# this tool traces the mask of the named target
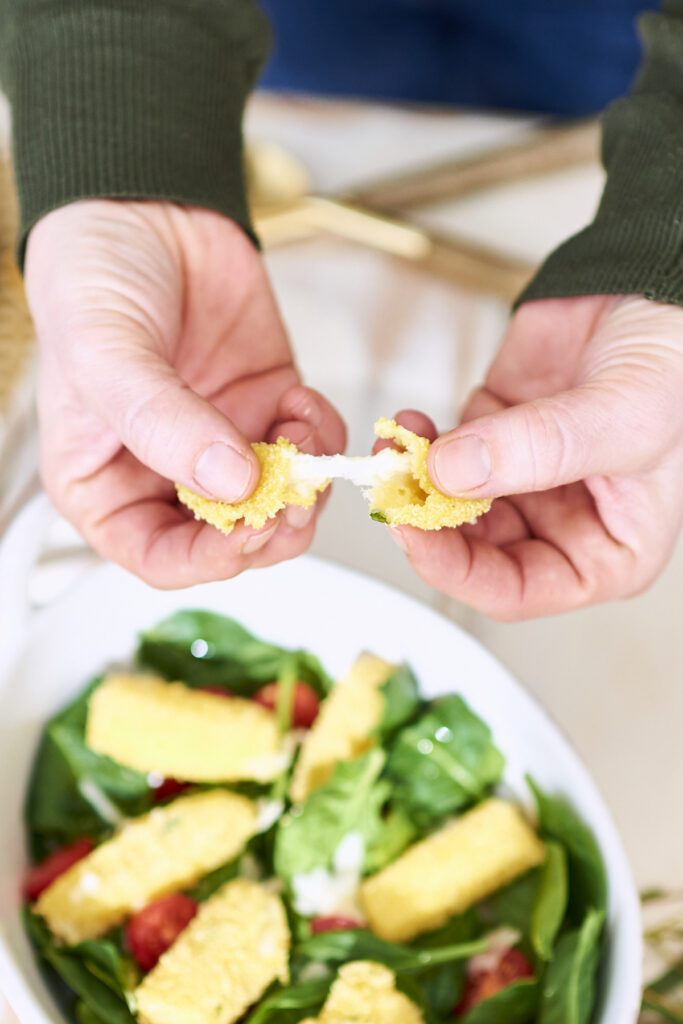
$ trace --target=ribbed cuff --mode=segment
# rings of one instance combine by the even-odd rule
[[[651,15],[642,22],[645,40],[651,52],[651,60],[639,77],[642,91],[616,103],[607,112],[604,123],[603,159],[608,175],[601,203],[593,223],[553,252],[514,305],[534,299],[599,294],[641,294],[654,301],[683,305],[683,87],[680,75],[683,64],[683,23]]]
[[[195,0],[103,3],[59,2],[17,4],[13,18],[11,39],[6,47],[3,78],[12,106],[15,168],[21,207],[19,258],[21,263],[29,230],[44,213],[75,200],[94,197],[162,199],[212,208],[232,218],[254,238],[246,203],[242,158],[241,123],[245,101],[267,49],[268,33],[264,18],[251,0],[240,0],[233,4]]]

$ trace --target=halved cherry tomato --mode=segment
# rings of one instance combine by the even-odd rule
[[[294,688],[294,694],[292,714],[292,725],[296,728],[308,728],[312,725],[318,714],[320,703],[319,698],[311,686],[302,681],[296,681]],[[273,681],[262,688],[254,694],[253,701],[271,710],[276,710],[279,683]]]
[[[191,783],[178,780],[174,778],[164,778],[160,785],[152,787],[152,798],[155,803],[159,803],[178,795],[191,787]]]
[[[151,970],[165,951],[171,947],[177,938],[196,914],[198,907],[197,903],[188,896],[181,893],[174,893],[155,900],[131,917],[126,927],[126,940],[132,954],[143,971]]]
[[[330,932],[338,931],[355,930],[363,927],[358,921],[342,915],[331,915],[329,916],[322,916],[313,918],[310,923],[311,930],[314,935]]]
[[[83,837],[70,844],[59,849],[51,854],[40,863],[28,869],[23,880],[23,895],[30,900],[35,900],[61,875],[73,865],[85,857],[93,850],[95,845],[90,838]]]
[[[496,966],[486,970],[477,970],[469,974],[463,998],[455,1009],[455,1015],[461,1017],[480,1003],[492,997],[519,980],[533,977],[533,970],[531,965],[523,954],[515,949],[509,949],[502,954]]]

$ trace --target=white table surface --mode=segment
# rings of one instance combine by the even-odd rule
[[[530,623],[500,625],[430,590],[414,576],[400,551],[368,517],[354,488],[337,485],[315,542],[314,552],[378,577],[421,598],[469,629],[521,679],[558,721],[592,771],[618,823],[639,885],[679,888],[683,880],[683,820],[680,791],[683,774],[683,545],[650,592],[636,599]],[[349,424],[349,451],[355,455],[369,451],[374,419],[410,405],[429,411],[442,429],[452,425],[465,395],[480,378],[500,338],[508,314],[499,302],[465,293],[372,254],[340,243],[316,241],[267,254],[267,262],[305,379],[335,401]],[[386,107],[255,98],[246,119],[249,135],[283,144],[307,165],[316,190],[343,188],[380,174],[509,141],[528,129],[530,122],[507,117],[400,110]],[[425,215],[427,221],[535,260],[591,218],[603,179],[597,165],[479,195]],[[30,436],[19,473],[34,469],[35,450]]]

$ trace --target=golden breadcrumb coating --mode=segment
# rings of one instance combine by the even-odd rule
[[[160,896],[193,886],[199,878],[237,856],[259,826],[256,803],[242,796],[219,788],[179,798],[142,816],[126,821],[118,832],[53,881],[40,897],[34,910],[46,920],[53,935],[71,945],[99,936],[122,923],[129,915]]]
[[[246,501],[235,504],[203,498],[182,485],[176,484],[179,500],[194,512],[195,518],[207,521],[225,534],[229,534],[239,520],[247,525],[259,530],[281,510],[288,505],[296,505],[307,509],[314,504],[318,493],[328,487],[329,481],[317,482],[296,482],[291,479],[291,456],[299,451],[294,444],[282,437],[274,444],[256,442],[252,447],[261,464],[261,477],[256,489]]]
[[[424,1019],[418,1007],[403,993],[397,990],[393,973],[382,964],[366,961],[353,961],[342,966],[317,1019],[308,1018],[301,1024],[424,1024]]]
[[[431,442],[387,419],[378,419],[374,429],[379,438],[392,440],[410,455],[410,472],[397,472],[388,478],[378,477],[371,487],[363,487],[364,492],[369,499],[371,516],[390,525],[407,525],[424,530],[437,530],[473,521],[490,509],[490,499],[471,499],[445,496],[432,484],[427,471],[427,457]],[[228,535],[239,521],[259,530],[284,507],[293,504],[307,509],[314,504],[318,493],[329,485],[330,479],[297,479],[296,473],[297,446],[281,437],[276,444],[256,443],[252,446],[261,463],[262,473],[259,484],[249,499],[234,505],[201,497],[182,485],[176,485],[179,500],[193,511],[196,518],[207,521]],[[325,457],[320,457],[321,475],[326,471]]]
[[[90,697],[86,731],[86,745],[97,753],[107,755],[119,763],[142,772],[194,782],[271,781],[287,767],[288,757],[281,747],[275,713],[251,701],[236,696],[230,699],[151,676],[112,673],[107,677]]]
[[[345,677],[340,680],[321,704],[319,714],[304,739],[294,771],[290,788],[290,797],[295,802],[303,802],[311,793],[329,780],[338,762],[353,760],[374,747],[377,741],[372,731],[379,725],[384,709],[384,697],[380,688],[395,670],[395,666],[374,655],[366,653],[359,656]]]
[[[276,979],[286,985],[289,979],[288,959],[290,944],[290,933],[281,899],[254,881],[238,878],[228,883],[201,905],[197,914],[135,991],[140,1024],[234,1024]]]
[[[428,440],[400,426],[393,420],[382,418],[375,423],[375,432],[379,438],[391,440],[407,451],[412,456],[411,475],[403,474],[380,483],[373,489],[370,497],[371,514],[380,515],[390,525],[408,525],[424,530],[438,530],[445,527],[456,527],[467,522],[472,522],[491,508],[491,499],[471,499],[446,496],[438,490],[430,480],[427,469],[427,460],[430,444]]]
[[[419,841],[386,867],[364,881],[361,887],[361,904],[373,932],[381,938],[393,942],[406,942],[425,932],[438,928],[452,916],[462,912],[545,860],[545,847],[514,805],[497,798],[489,798],[431,835]]]

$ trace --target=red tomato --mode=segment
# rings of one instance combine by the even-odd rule
[[[455,1015],[459,1017],[464,1015],[480,1003],[492,997],[519,980],[533,977],[533,970],[530,964],[522,953],[515,949],[508,949],[501,957],[496,966],[486,970],[475,970],[469,974],[463,998],[456,1008]]]
[[[73,865],[85,857],[93,850],[95,845],[91,839],[83,837],[51,854],[40,863],[28,869],[23,879],[23,895],[30,900],[35,900],[45,890],[61,875]]]
[[[147,971],[151,970],[165,951],[170,947],[196,914],[198,907],[197,903],[188,896],[181,893],[174,893],[155,900],[131,917],[126,927],[126,939],[131,952],[142,970]]]
[[[229,698],[233,697],[232,692],[226,688],[218,685],[208,685],[196,688],[200,692],[210,693],[219,696]]]
[[[155,803],[159,803],[178,795],[191,787],[191,783],[182,781],[172,778],[164,778],[161,784],[152,788],[152,798]]]
[[[353,930],[363,927],[358,921],[341,915],[331,915],[312,918],[310,923],[311,931],[315,935],[327,932]]]
[[[312,725],[318,714],[320,702],[318,697],[313,688],[303,681],[295,682],[292,716],[292,725],[296,728],[308,728]],[[254,694],[253,701],[271,710],[276,710],[279,683],[273,682],[268,684]]]

